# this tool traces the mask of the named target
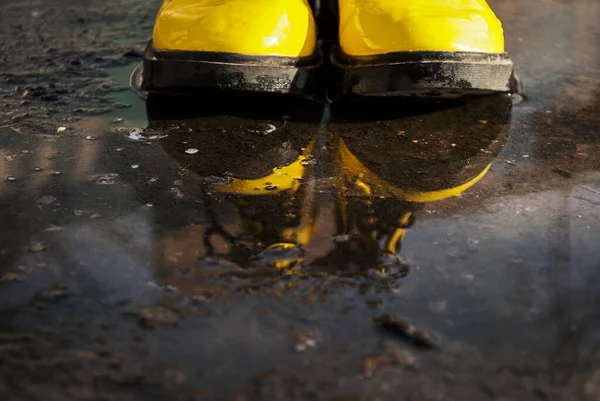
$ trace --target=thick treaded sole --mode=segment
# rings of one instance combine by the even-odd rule
[[[514,93],[519,91],[519,84],[515,74],[513,61],[505,54],[493,54],[450,52],[403,52],[386,54],[374,57],[350,57],[343,54],[338,50],[331,53],[331,63],[341,71],[341,95],[374,96],[407,96],[452,98],[473,95],[484,95],[494,93]]]
[[[149,92],[189,92],[200,89],[212,89],[295,94],[300,95],[311,95],[318,90],[315,75],[322,61],[322,55],[317,52],[310,57],[302,58],[248,56],[226,53],[175,51],[164,51],[156,50],[150,41],[145,51],[142,66],[140,89]]]

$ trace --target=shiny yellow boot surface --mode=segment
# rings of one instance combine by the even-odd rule
[[[494,54],[504,53],[504,37],[502,25],[485,0],[339,0],[340,24],[339,30],[341,50],[348,56],[372,56],[390,53],[422,51],[447,52],[470,52]]]
[[[168,50],[229,53],[252,56],[304,57],[312,55],[316,48],[316,32],[314,19],[309,5],[306,0],[165,0],[156,19],[153,35],[153,45],[158,50]]]

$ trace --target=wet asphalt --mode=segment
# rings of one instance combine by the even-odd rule
[[[502,95],[464,101],[340,100],[330,104],[273,96],[215,94],[208,105],[193,98],[151,96],[145,101],[127,90],[113,93],[114,100],[130,106],[68,124],[55,123],[59,136],[26,131],[13,124],[0,129],[0,399],[381,400],[600,400],[600,113],[600,4],[595,1],[510,1],[491,3],[506,27],[507,47],[528,94],[525,101]],[[134,64],[106,70],[115,81],[125,86]],[[402,320],[381,325],[384,314]]]

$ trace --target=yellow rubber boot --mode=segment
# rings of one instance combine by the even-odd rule
[[[175,88],[206,87],[273,92],[301,92],[306,84],[305,70],[315,68],[320,61],[316,43],[316,30],[314,18],[308,0],[164,0],[156,19],[151,43],[145,54],[144,75],[144,87],[149,91]]]
[[[305,0],[165,0],[156,19],[153,35],[155,49],[212,52],[226,52],[245,55],[297,57],[309,56],[314,53],[316,42],[315,24],[310,7]]]
[[[501,23],[484,0],[464,0],[458,1],[438,0],[340,0],[340,42],[343,52],[352,56],[370,56],[396,52],[423,51],[454,52],[473,52],[499,54],[504,53],[504,37]]]
[[[513,71],[512,62],[505,53],[503,26],[485,0],[339,0],[339,48],[336,61],[347,68],[363,67],[350,71],[351,75],[358,73],[372,73],[375,66],[396,66],[378,71],[375,77],[363,76],[354,76],[351,91],[360,94],[388,95],[401,94],[434,96],[460,95],[481,92],[508,92],[512,89]]]

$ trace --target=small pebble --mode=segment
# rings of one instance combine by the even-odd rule
[[[190,154],[194,154],[198,153],[199,150],[194,148],[190,148],[186,150],[185,153]]]
[[[32,252],[41,252],[46,250],[46,247],[44,243],[40,241],[35,241],[30,245],[29,250]]]
[[[46,195],[39,198],[39,199],[35,202],[44,204],[49,205],[53,203],[57,200],[57,198],[53,196]]]
[[[140,323],[144,328],[151,329],[158,329],[176,326],[178,318],[176,314],[170,310],[166,308],[162,307],[149,307],[141,310],[139,314]]]
[[[6,180],[10,182],[12,182],[16,181],[16,178],[13,176],[8,176]]]
[[[53,287],[46,288],[41,290],[36,293],[35,297],[38,301],[45,302],[53,302],[67,297],[71,295],[71,292],[67,286],[57,286]]]
[[[26,277],[26,275],[22,273],[10,272],[5,274],[0,278],[0,282],[8,282],[23,281]]]

